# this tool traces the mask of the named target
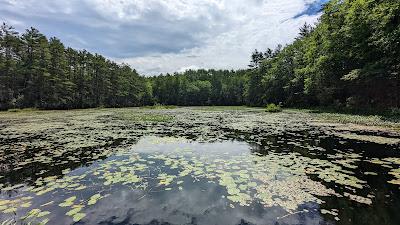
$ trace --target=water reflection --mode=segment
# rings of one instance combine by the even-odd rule
[[[24,159],[35,157],[39,161],[20,165],[17,169],[3,170],[2,187],[0,199],[0,220],[12,223],[83,224],[345,224],[376,224],[385,220],[383,224],[397,224],[400,218],[395,211],[400,203],[399,190],[386,182],[391,179],[388,170],[395,169],[396,161],[387,167],[372,163],[371,145],[363,149],[363,143],[354,143],[329,137],[323,137],[317,140],[304,134],[292,134],[271,136],[258,142],[243,142],[239,137],[236,141],[198,142],[182,138],[146,136],[142,138],[135,144],[130,147],[118,147],[112,144],[99,149],[81,149],[74,154],[60,154],[41,149],[32,150]],[[380,158],[390,157],[390,153],[383,145],[379,154]],[[89,200],[96,196],[94,203]],[[59,166],[52,166],[49,162]],[[300,136],[304,137],[296,140]]]

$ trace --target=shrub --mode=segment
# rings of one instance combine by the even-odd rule
[[[281,112],[282,110],[282,108],[278,105],[273,104],[275,103],[270,103],[272,104],[268,104],[266,108],[266,112]]]

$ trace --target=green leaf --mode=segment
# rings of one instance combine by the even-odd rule
[[[80,221],[80,220],[86,216],[86,214],[84,213],[78,213],[73,216],[73,221],[76,222]]]

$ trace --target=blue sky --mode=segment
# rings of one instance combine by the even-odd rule
[[[91,52],[101,54],[115,61],[128,63],[142,74],[147,75],[201,68],[231,69],[246,68],[252,51],[256,48],[262,50],[268,48],[273,48],[278,44],[288,44],[296,37],[299,27],[306,22],[311,24],[315,23],[320,15],[321,5],[328,0],[62,0],[0,0],[0,18],[20,31],[33,26],[49,37],[54,36],[58,37],[68,46],[78,49],[86,49]]]

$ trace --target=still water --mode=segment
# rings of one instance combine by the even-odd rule
[[[398,211],[400,204],[399,175],[400,159],[395,157],[397,153],[390,146],[324,137],[320,141],[308,140],[314,144],[306,148],[294,137],[302,134],[291,135],[273,139],[262,145],[249,142],[240,138],[208,142],[172,137],[143,136],[133,145],[113,149],[112,153],[104,154],[102,150],[90,150],[96,154],[85,155],[83,151],[73,155],[42,152],[37,150],[33,153],[24,151],[26,163],[20,163],[12,168],[3,168],[0,177],[1,186],[0,205],[0,220],[5,224],[202,224],[378,224],[400,224],[400,215]],[[44,170],[39,165],[50,161],[56,164],[69,166],[53,166]]]

